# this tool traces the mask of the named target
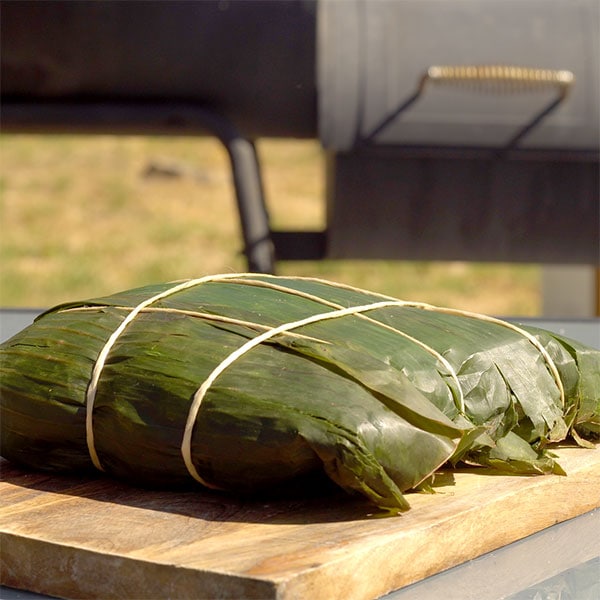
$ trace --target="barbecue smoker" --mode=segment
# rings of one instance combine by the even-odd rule
[[[596,0],[366,0],[229,1],[187,2],[58,2],[9,2],[2,4],[2,125],[4,132],[87,132],[217,136],[226,147],[231,160],[249,270],[272,272],[276,260],[336,258],[380,258],[530,262],[598,265],[600,261],[599,166],[599,6]],[[259,164],[252,141],[259,137],[319,138],[327,161],[327,228],[317,232],[271,231],[262,191]]]

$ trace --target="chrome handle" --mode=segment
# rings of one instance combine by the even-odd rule
[[[514,92],[538,90],[548,88],[554,88],[558,91],[556,97],[515,134],[505,146],[504,150],[510,150],[564,100],[574,85],[575,77],[571,71],[534,68],[505,65],[466,65],[462,66],[436,65],[428,68],[420,79],[415,93],[399,107],[381,121],[361,142],[368,143],[395,120],[398,115],[414,103],[422,94],[428,85],[460,85],[493,92]]]
[[[422,78],[420,86],[424,87],[429,82],[439,85],[471,85],[496,91],[525,91],[551,87],[556,87],[561,95],[566,95],[574,83],[575,78],[572,72],[565,70],[553,70],[504,65],[475,65],[471,66],[431,66]]]

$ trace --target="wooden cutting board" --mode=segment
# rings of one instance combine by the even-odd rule
[[[66,598],[137,599],[194,598],[349,599],[372,599],[600,506],[600,449],[563,448],[557,452],[568,476],[498,476],[482,470],[456,472],[453,485],[441,485],[435,494],[410,494],[411,510],[399,516],[381,517],[366,503],[334,494],[318,498],[241,501],[213,493],[141,491],[103,478],[88,480],[26,473],[3,461],[0,488],[2,584]]]

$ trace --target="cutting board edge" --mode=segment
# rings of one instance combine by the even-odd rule
[[[600,507],[600,502],[591,508],[580,511],[560,521],[550,521],[544,526],[540,528],[533,528],[526,535],[502,536],[495,541],[489,539],[485,551],[474,550],[467,552],[455,552],[446,556],[446,559],[427,569],[423,569],[418,573],[403,575],[395,575],[391,578],[382,575],[379,584],[372,586],[366,591],[361,584],[356,584],[356,578],[360,579],[361,563],[373,555],[373,548],[365,549],[364,555],[353,557],[356,564],[355,576],[350,583],[342,587],[337,586],[342,592],[337,598],[348,600],[372,600],[401,589],[430,577],[499,549],[511,543],[516,542],[547,529],[552,526],[588,513]],[[336,561],[331,561],[320,569],[310,572],[305,570],[279,583],[277,600],[299,600],[309,597],[313,600],[332,600],[331,592],[320,594],[318,589],[323,589],[324,585],[320,581],[329,581],[339,569]]]
[[[477,521],[487,520],[492,527],[497,520],[498,504],[507,503],[511,510],[516,510],[522,502],[522,491],[514,490],[500,496],[496,502],[485,505],[483,513],[478,515],[476,505],[454,517],[447,518],[422,530],[419,543],[405,559],[415,561],[423,566],[411,575],[399,573],[388,578],[380,577],[378,583],[367,591],[360,584],[361,574],[374,559],[375,555],[395,551],[402,552],[403,538],[390,534],[388,540],[365,545],[359,552],[354,551],[352,583],[343,588],[343,593],[338,597],[347,600],[370,600],[400,589],[512,543],[521,540],[555,525],[575,518],[600,508],[600,474],[598,466],[586,466],[565,477],[561,476],[534,477],[531,481],[540,484],[531,486],[532,497],[539,497],[553,490],[556,498],[566,500],[574,493],[579,492],[577,504],[558,502],[562,508],[547,512],[541,512],[530,506],[522,519],[523,524],[520,530],[497,530],[480,545],[466,549],[457,547],[445,555],[445,560],[427,564],[429,554],[427,550],[430,543],[456,529],[456,521],[466,517],[462,524],[464,529],[474,526]],[[329,581],[339,570],[339,563],[344,561],[348,571],[348,557],[341,557],[325,564],[319,569],[302,571],[296,574],[280,584],[280,600],[299,600],[310,596],[312,600],[331,600],[331,594],[321,595],[317,591],[325,587],[316,580]],[[595,481],[583,486],[585,491],[581,495],[581,484],[591,473],[596,475]]]
[[[68,599],[106,600],[127,598],[156,597],[157,587],[148,588],[146,581],[160,579],[169,583],[160,587],[160,592],[179,599],[197,600],[200,588],[207,597],[236,600],[242,597],[250,599],[275,600],[279,599],[277,583],[269,579],[196,569],[181,565],[153,562],[137,557],[121,555],[108,555],[93,550],[25,536],[0,530],[0,544],[2,551],[0,558],[0,585],[26,591]],[[93,586],[89,577],[77,577],[77,572],[96,573]],[[37,559],[34,564],[31,560],[31,545],[35,546]],[[106,578],[107,573],[113,576],[102,580],[102,586],[98,586],[101,574]],[[49,578],[39,575],[53,573]],[[25,563],[29,568],[22,568]],[[124,578],[125,570],[129,571]]]

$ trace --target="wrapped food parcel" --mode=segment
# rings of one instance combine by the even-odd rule
[[[396,299],[323,280],[250,274],[228,274],[134,289],[103,298],[61,305],[41,315],[33,324],[3,344],[0,350],[1,456],[26,467],[62,472],[98,469],[114,477],[144,485],[174,487],[191,480],[213,489],[244,493],[269,490],[314,473],[323,473],[348,492],[362,494],[379,507],[402,510],[409,507],[403,491],[427,487],[438,468],[461,463],[484,465],[513,473],[561,473],[547,446],[570,437],[582,445],[590,445],[600,433],[600,352],[542,330],[517,326],[491,317]]]

